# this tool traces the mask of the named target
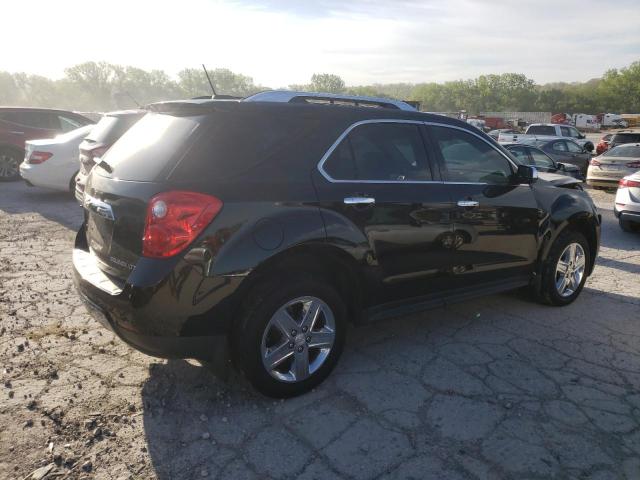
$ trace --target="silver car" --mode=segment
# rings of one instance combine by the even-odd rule
[[[616,146],[608,150],[601,155],[592,159],[590,162],[587,173],[586,183],[596,188],[615,188],[619,180],[628,175],[632,174],[640,169],[640,143],[629,143]]]

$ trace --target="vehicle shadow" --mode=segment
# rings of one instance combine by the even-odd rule
[[[11,215],[36,213],[71,230],[77,230],[83,222],[83,212],[72,194],[35,187],[29,187],[21,182],[12,182],[10,183],[0,184],[0,211]]]

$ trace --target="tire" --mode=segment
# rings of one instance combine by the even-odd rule
[[[344,345],[346,322],[346,306],[336,290],[320,277],[308,275],[293,275],[284,273],[270,277],[269,281],[250,292],[232,335],[232,359],[238,368],[256,390],[267,396],[279,398],[292,397],[305,393],[321,383],[330,373],[338,361]],[[313,329],[303,331],[304,313],[312,307],[319,307],[319,313]],[[272,369],[266,367],[268,354],[277,359],[289,355]],[[313,336],[316,342],[325,341],[332,336],[331,347],[313,346]],[[283,316],[283,311],[290,302],[289,316]],[[305,371],[305,356],[309,365]],[[283,320],[275,323],[275,318]],[[288,332],[285,337],[285,327]]]
[[[625,232],[631,233],[635,233],[639,230],[638,226],[632,222],[628,220],[625,220],[621,217],[618,219],[620,228]]]
[[[570,230],[564,230],[553,244],[543,264],[540,291],[533,294],[540,303],[556,306],[562,306],[569,305],[578,297],[584,286],[590,266],[590,252],[588,242],[581,233]],[[567,255],[568,250],[571,245],[580,246],[574,250],[579,253],[568,266],[571,270],[575,268],[578,275],[569,275],[570,282],[566,283],[566,289],[561,291],[563,275],[557,270],[562,267],[559,263],[561,258],[566,265]]]
[[[20,152],[14,149],[8,148],[0,148],[0,182],[5,182],[16,181],[20,179],[20,175],[19,166],[24,155]]]
[[[75,193],[76,177],[79,172],[75,172],[72,176],[69,182],[69,192],[75,199]]]

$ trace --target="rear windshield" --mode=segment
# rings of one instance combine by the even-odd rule
[[[526,133],[528,134],[539,135],[551,135],[555,136],[556,135],[556,131],[555,127],[551,126],[537,125],[539,126],[530,126],[527,131]]]
[[[184,153],[184,145],[196,130],[200,124],[197,117],[179,117],[163,114],[149,113],[132,127],[108,150],[102,159],[113,169],[112,176],[123,180],[146,181],[154,181],[167,176],[167,169],[171,169],[178,159],[176,157]]]
[[[610,141],[613,143],[619,144],[622,143],[633,143],[640,142],[640,133],[620,133],[618,134],[614,134]]]
[[[140,115],[112,116],[107,115],[102,117],[98,123],[94,127],[91,132],[86,138],[97,143],[101,143],[110,144],[116,141],[120,137],[137,121],[141,118],[142,114]]]
[[[640,146],[621,146],[619,147],[615,147],[605,152],[602,156],[613,157],[640,157]]]

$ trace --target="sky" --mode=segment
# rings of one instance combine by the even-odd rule
[[[307,83],[313,73],[338,73],[348,85],[401,82],[436,82],[472,78],[482,74],[512,72],[523,73],[537,82],[582,81],[601,76],[607,69],[624,67],[640,58],[640,0],[619,0],[610,3],[600,0],[515,0],[511,1],[469,0],[315,0],[171,0],[13,0],[3,5],[3,20],[0,32],[0,70],[41,74],[55,79],[64,76],[64,68],[90,60],[164,70],[172,76],[185,67],[225,68],[252,77],[257,84],[274,88]]]

